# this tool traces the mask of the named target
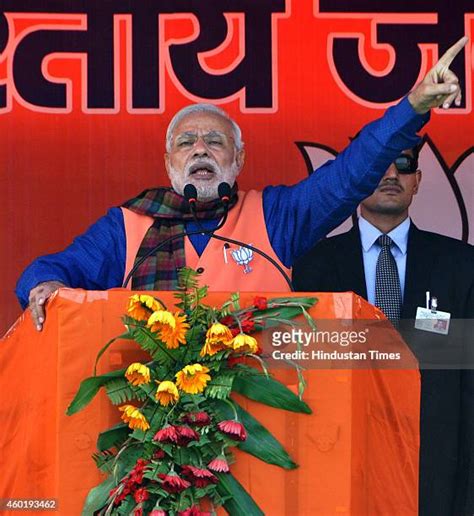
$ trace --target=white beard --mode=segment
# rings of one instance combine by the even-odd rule
[[[197,199],[202,202],[210,201],[218,198],[218,185],[223,182],[228,183],[232,188],[239,172],[239,168],[235,159],[230,167],[222,168],[213,160],[209,158],[199,158],[187,164],[183,172],[178,172],[170,163],[169,168],[169,175],[172,187],[178,194],[183,195],[185,184],[193,184],[197,190]],[[197,177],[193,176],[190,172],[192,166],[197,161],[202,162],[206,162],[214,172],[214,177],[209,180],[201,180]]]

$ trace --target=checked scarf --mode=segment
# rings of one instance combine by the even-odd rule
[[[125,202],[122,206],[138,214],[149,216],[155,219],[142,240],[139,250],[135,259],[135,263],[143,256],[152,249],[168,238],[185,231],[185,223],[194,220],[186,200],[169,187],[150,189],[146,190],[134,198]],[[176,290],[178,286],[177,281],[177,271],[186,265],[185,261],[184,238],[176,238],[153,254],[137,269],[132,278],[132,290]],[[207,202],[196,202],[197,219],[221,219],[224,213],[224,209],[220,199]],[[229,209],[237,203],[237,185],[234,183]]]

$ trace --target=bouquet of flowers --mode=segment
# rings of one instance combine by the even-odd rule
[[[234,460],[231,449],[236,446],[268,463],[291,469],[297,467],[279,442],[250,414],[231,397],[232,392],[276,408],[310,414],[311,410],[301,399],[304,388],[304,379],[298,366],[299,390],[298,396],[273,378],[268,372],[264,354],[252,334],[275,325],[295,325],[294,318],[302,313],[313,324],[307,309],[317,302],[315,298],[300,297],[271,299],[256,296],[252,305],[241,308],[239,294],[235,294],[219,308],[206,305],[203,301],[207,293],[207,287],[199,287],[197,272],[186,267],[179,274],[180,291],[175,294],[178,301],[175,310],[170,310],[159,299],[147,294],[131,295],[124,320],[125,333],[107,343],[98,354],[96,363],[112,343],[119,339],[133,339],[145,353],[143,362],[134,362],[124,369],[90,377],[83,381],[68,410],[70,416],[85,407],[102,387],[121,415],[122,422],[100,434],[94,459],[98,468],[108,476],[102,483],[90,491],[82,514],[171,516],[211,515],[221,505],[231,514],[263,514],[252,498],[230,472],[230,465]]]

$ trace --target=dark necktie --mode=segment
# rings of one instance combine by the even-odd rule
[[[376,266],[375,299],[375,305],[381,309],[389,320],[395,325],[398,325],[400,319],[401,301],[401,293],[400,282],[396,262],[390,249],[393,243],[392,239],[383,233],[377,240],[381,248],[378,258]]]

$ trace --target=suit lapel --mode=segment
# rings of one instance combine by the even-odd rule
[[[342,290],[351,290],[365,299],[367,299],[367,294],[363,261],[361,241],[358,226],[354,225],[350,231],[343,235],[341,235],[336,256],[336,266],[339,279],[339,283]]]
[[[424,237],[423,233],[412,223],[410,226],[408,240],[406,270],[404,296],[401,318],[414,318],[416,314],[416,310],[418,306],[425,306],[426,290],[430,284],[430,280],[432,268],[435,261],[435,254],[429,240]]]

